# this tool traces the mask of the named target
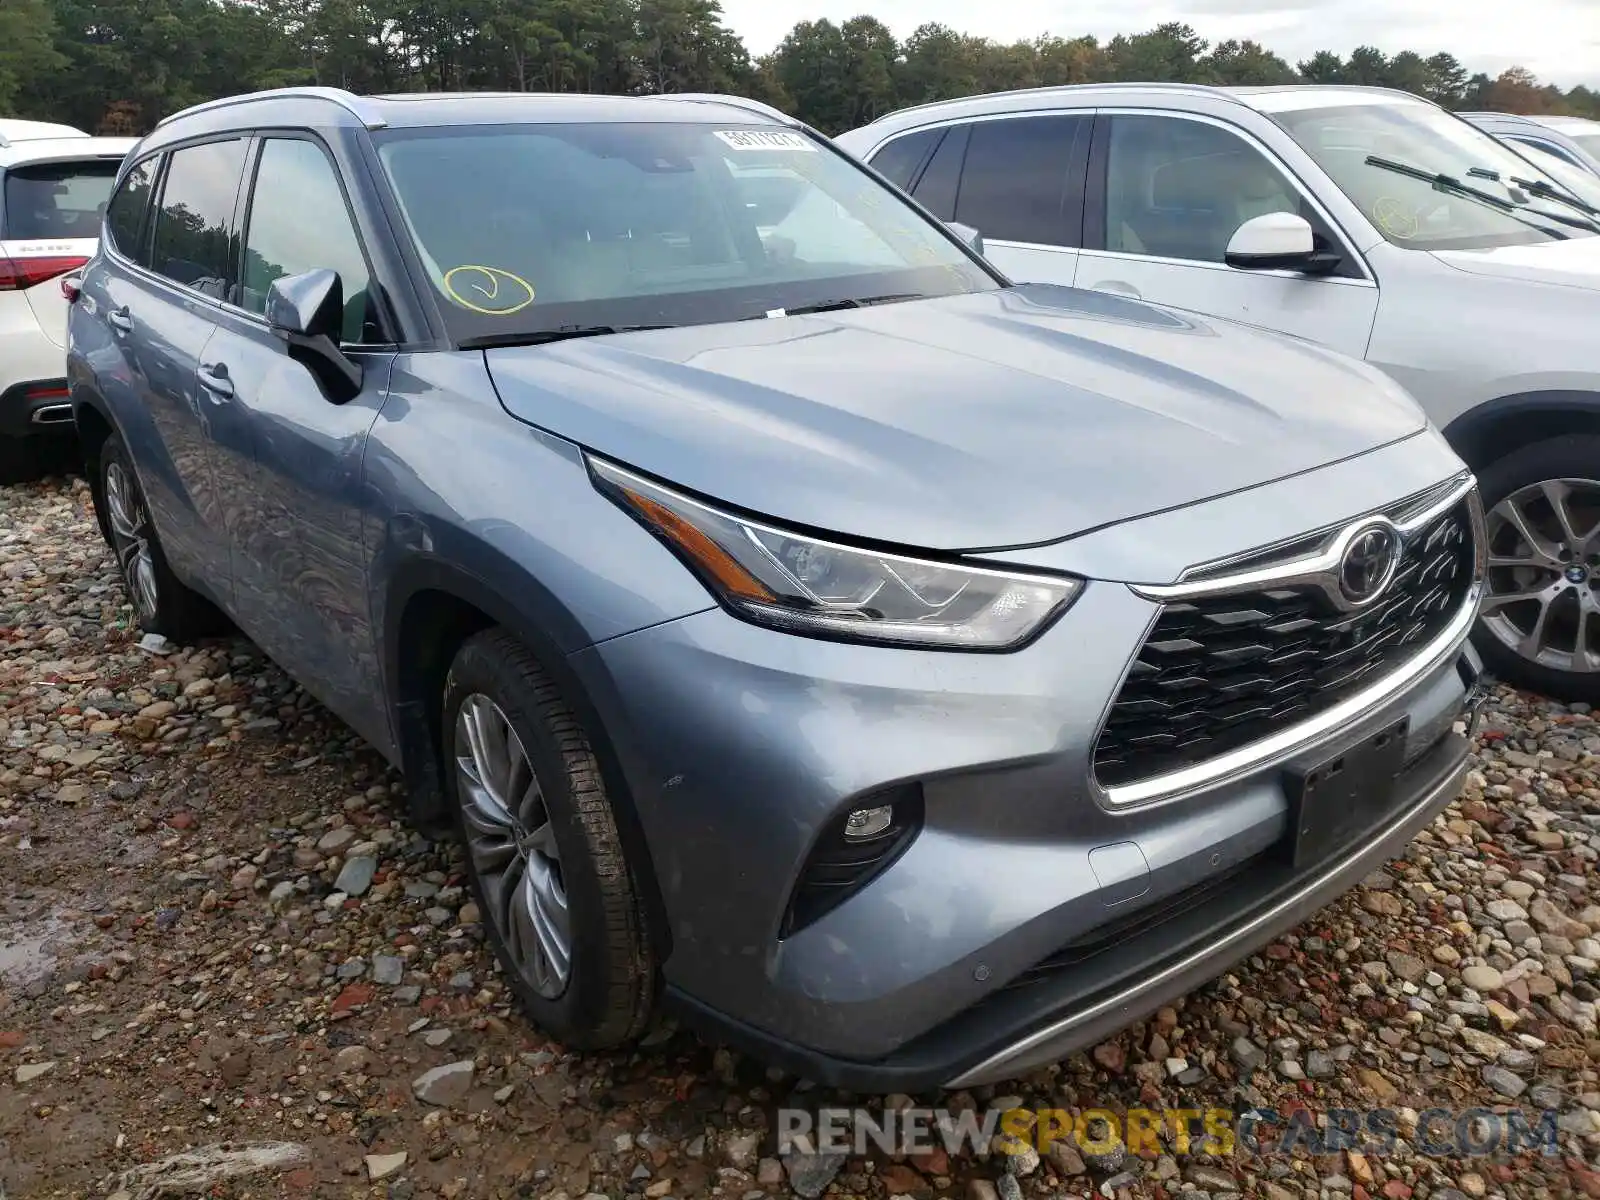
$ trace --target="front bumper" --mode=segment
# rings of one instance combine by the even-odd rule
[[[1091,783],[1094,734],[1156,607],[1120,584],[1090,584],[1070,614],[1024,651],[1008,655],[959,655],[842,645],[772,633],[713,610],[604,642],[572,659],[611,737],[650,852],[671,941],[663,969],[669,996],[690,1022],[817,1081],[864,1092],[909,1091],[1006,1078],[1096,1040],[1225,969],[1336,896],[1395,852],[1459,791],[1467,743],[1450,729],[1467,715],[1479,667],[1465,640],[1469,618],[1389,697],[1326,740],[1409,718],[1408,767],[1389,815],[1336,861],[1298,875],[1273,858],[1286,837],[1288,800],[1277,763],[1164,803],[1115,810]],[[783,926],[794,887],[821,832],[843,812],[908,781],[921,789],[921,831],[891,866],[837,909],[788,937]],[[1103,946],[1087,960],[1040,971],[1064,947],[1154,913],[1164,918]]]

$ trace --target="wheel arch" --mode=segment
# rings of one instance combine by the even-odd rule
[[[1479,471],[1496,459],[1531,444],[1568,433],[1600,434],[1600,392],[1577,390],[1543,390],[1501,396],[1478,405],[1457,416],[1442,431],[1452,447],[1474,471]]]
[[[441,755],[442,731],[438,702],[451,661],[461,644],[478,632],[498,625],[522,643],[554,680],[581,723],[599,765],[643,907],[658,962],[664,961],[671,940],[662,895],[639,813],[620,760],[601,715],[566,656],[549,620],[541,620],[482,578],[450,561],[433,557],[413,557],[395,567],[385,592],[383,628],[383,670],[391,690],[391,720],[414,820],[420,828],[437,832],[448,824]]]

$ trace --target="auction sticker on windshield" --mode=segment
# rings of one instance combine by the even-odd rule
[[[714,131],[716,137],[735,150],[750,151],[776,150],[785,151],[797,150],[815,153],[815,148],[807,138],[800,134],[786,131],[767,131],[731,130],[727,131]]]

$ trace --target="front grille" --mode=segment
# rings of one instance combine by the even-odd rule
[[[1192,766],[1270,735],[1285,725],[1323,712],[1397,666],[1438,633],[1457,615],[1471,588],[1475,557],[1471,500],[1464,499],[1408,538],[1400,568],[1386,593],[1371,608],[1352,614],[1339,612],[1317,587],[1290,587],[1168,602],[1139,652],[1096,744],[1094,763],[1099,782],[1109,788]]]

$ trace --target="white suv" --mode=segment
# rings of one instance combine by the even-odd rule
[[[34,476],[56,458],[54,442],[69,438],[74,430],[65,377],[67,301],[62,280],[85,264],[95,252],[104,212],[121,161],[136,139],[95,137],[63,124],[0,119],[0,482],[14,482]]]
[[[1051,88],[983,96],[904,109],[834,139],[945,220],[977,229],[990,260],[1015,281],[1064,284],[1272,329],[1367,360],[1407,387],[1479,476],[1488,522],[1490,577],[1477,640],[1499,676],[1557,697],[1600,703],[1600,211],[1600,204],[1584,199],[1495,138],[1434,104],[1397,91],[1339,86],[1221,89],[1186,85],[1112,84]]]

